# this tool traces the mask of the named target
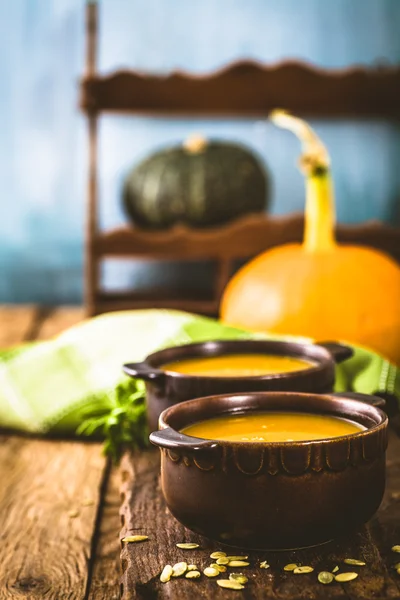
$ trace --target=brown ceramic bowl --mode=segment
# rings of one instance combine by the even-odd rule
[[[385,458],[388,420],[385,413],[372,403],[383,404],[381,399],[360,395],[361,401],[341,395],[269,392],[238,395],[222,395],[188,401],[168,408],[160,417],[160,431],[150,434],[150,441],[161,448],[161,480],[163,493],[171,513],[189,529],[226,544],[257,549],[287,549],[311,546],[351,533],[370,519],[381,503],[385,485]],[[256,443],[206,440],[185,435],[178,432],[191,423],[235,411],[273,411],[277,410],[337,415],[364,425],[366,429],[359,433],[325,440],[276,443]]]
[[[150,431],[158,427],[158,419],[162,411],[176,403],[205,396],[228,393],[264,391],[291,391],[321,393],[333,391],[335,372],[335,363],[344,360],[352,355],[352,349],[333,342],[326,342],[318,344],[306,344],[272,341],[250,340],[236,340],[232,341],[211,341],[167,348],[149,355],[143,362],[123,365],[124,372],[133,377],[146,381],[147,412]],[[215,377],[186,375],[161,369],[162,365],[189,358],[239,353],[256,353],[289,356],[311,361],[314,365],[300,371],[254,377]]]

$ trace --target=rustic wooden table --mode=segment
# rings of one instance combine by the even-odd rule
[[[125,456],[120,469],[115,469],[101,456],[101,446],[96,443],[44,440],[14,435],[2,435],[0,448],[0,599],[113,600],[122,596],[123,600],[176,599],[188,600],[229,598],[235,592],[220,589],[214,581],[203,576],[197,581],[178,579],[162,585],[159,580],[160,569],[166,564],[188,559],[203,568],[212,561],[207,557],[216,546],[184,529],[168,514],[159,487],[159,456],[156,450]],[[302,552],[274,553],[250,552],[251,567],[245,568],[250,584],[239,594],[246,600],[272,600],[400,599],[400,577],[393,568],[400,556],[391,551],[392,545],[400,543],[400,439],[392,432],[388,454],[388,478],[386,494],[379,512],[363,530],[344,540]],[[2,307],[0,311],[0,347],[11,346],[22,341],[48,338],[81,319],[84,313],[79,309],[62,308],[49,311],[32,307]],[[318,570],[331,569],[337,564],[344,570],[359,572],[359,578],[349,583],[324,586],[316,580]],[[315,573],[298,576],[283,571],[283,566],[291,561],[315,566]],[[124,545],[120,556],[120,536],[137,533],[149,535],[149,542]],[[193,541],[200,543],[200,549],[185,552],[176,548],[176,542]],[[345,557],[364,559],[366,567],[346,567],[342,562]],[[258,567],[260,560],[267,560],[271,567],[265,571]],[[121,500],[122,533],[119,513]]]
[[[101,455],[101,444],[70,441],[52,441],[13,435],[1,435],[0,443],[0,599],[111,600],[119,598],[119,537],[120,523],[119,470],[111,468],[107,460]],[[79,308],[62,308],[51,310],[23,306],[25,307],[0,307],[0,347],[10,347],[23,341],[47,339],[83,318],[83,310]]]

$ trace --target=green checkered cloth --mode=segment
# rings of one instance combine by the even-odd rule
[[[57,433],[73,434],[85,419],[114,412],[118,415],[116,390],[133,384],[122,372],[121,367],[123,363],[143,360],[147,355],[160,348],[169,346],[215,339],[265,338],[304,341],[304,338],[257,335],[223,325],[215,320],[183,312],[166,310],[141,310],[106,314],[86,321],[69,329],[51,341],[36,343],[0,353],[0,427],[35,433]],[[355,348],[355,356],[337,367],[336,389],[340,391],[351,390],[366,393],[380,392],[397,395],[400,402],[400,374],[398,369],[380,356],[360,348]]]

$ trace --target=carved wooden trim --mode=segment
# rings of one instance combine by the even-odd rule
[[[274,108],[283,108],[297,113],[332,117],[375,117],[396,118],[400,117],[400,68],[395,66],[375,67],[355,67],[339,70],[325,70],[305,63],[290,61],[269,65],[251,61],[239,61],[207,75],[194,75],[183,72],[175,72],[164,76],[124,70],[105,75],[92,75],[84,77],[81,82],[80,107],[86,111],[115,111],[164,114],[171,116],[194,114],[198,116],[236,116],[265,115]]]
[[[248,258],[276,245],[301,241],[303,236],[304,220],[302,213],[283,216],[270,216],[262,214],[253,214],[217,228],[209,229],[193,229],[181,226],[177,226],[166,231],[150,231],[126,227],[99,234],[95,242],[95,251],[98,255],[109,256],[141,256],[159,260],[213,260],[230,260]],[[372,221],[359,225],[338,225],[337,230],[337,238],[340,242],[367,245],[381,250],[387,253],[400,263],[400,229],[392,227],[376,221]]]

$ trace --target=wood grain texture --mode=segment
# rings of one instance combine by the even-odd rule
[[[398,118],[400,114],[400,69],[396,67],[364,68],[358,67],[339,70],[326,70],[304,63],[291,61],[273,64],[265,64],[249,61],[240,61],[228,65],[221,70],[201,76],[177,71],[166,76],[160,76],[131,71],[118,71],[105,76],[92,75],[82,78],[80,105],[84,111],[116,111],[177,116],[192,114],[199,116],[233,116],[266,115],[275,108],[283,108],[301,114],[322,117],[371,117]]]
[[[347,539],[304,551],[280,552],[249,552],[251,565],[258,565],[260,560],[267,560],[271,567],[268,571],[253,566],[243,570],[249,576],[249,583],[240,596],[248,600],[289,599],[293,600],[308,599],[316,600],[348,598],[362,600],[400,598],[400,578],[391,567],[399,558],[389,548],[400,541],[400,441],[393,433],[390,440],[388,458],[388,482],[385,497],[377,516],[361,531]],[[160,584],[159,575],[164,565],[187,559],[203,568],[211,562],[209,555],[216,547],[214,543],[192,533],[179,524],[169,513],[164,503],[159,485],[159,457],[157,451],[148,451],[127,456],[123,465],[123,504],[121,510],[123,521],[122,537],[127,534],[147,534],[150,540],[142,544],[130,544],[122,546],[121,559],[123,572],[121,592],[123,600],[166,599],[172,600],[182,598],[189,600],[212,598],[219,599],[228,598],[230,593],[219,588],[215,582],[203,576],[198,581],[173,580],[166,584]],[[359,578],[350,583],[325,586],[317,582],[317,573],[322,570],[330,570],[338,563],[344,571],[359,570]],[[291,561],[315,566],[315,572],[309,575],[296,576],[283,571],[283,566]],[[202,549],[190,551],[177,550],[175,543],[183,541],[197,541]],[[342,563],[345,557],[364,559],[368,566],[361,568],[347,567]],[[301,506],[299,506],[299,518],[301,518]],[[232,549],[225,548],[230,554]]]
[[[119,596],[119,581],[121,572],[119,555],[120,551],[119,533],[120,527],[120,517],[119,513],[120,505],[120,497],[121,475],[119,468],[113,468],[110,473],[107,482],[104,496],[99,514],[99,522],[96,542],[94,547],[93,564],[90,585],[87,596],[87,600],[118,600]]]
[[[24,598],[28,599],[113,600],[118,598],[118,556],[119,502],[117,472],[108,481],[108,469],[99,444],[86,444],[69,441],[50,441],[17,436],[1,435],[0,443],[0,600]],[[1,331],[3,344],[12,345],[28,339],[45,339],[53,336],[81,320],[83,312],[81,307],[63,307],[56,309],[45,309],[30,307],[0,307]]]
[[[105,461],[100,452],[100,444],[86,444],[71,442],[36,440],[13,437],[3,438],[0,447],[1,480],[0,499],[0,529],[1,533],[0,556],[0,600],[21,598],[67,598],[80,600],[84,599],[88,578],[88,563],[91,552],[91,544],[100,497],[99,493],[104,472]],[[76,517],[72,517],[71,511],[76,511]],[[87,501],[91,502],[91,506],[84,506]]]

